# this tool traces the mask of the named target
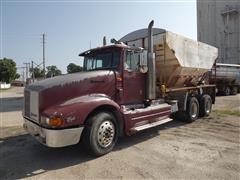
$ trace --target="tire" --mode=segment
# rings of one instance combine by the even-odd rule
[[[185,111],[179,111],[172,114],[171,117],[172,118],[175,120],[189,123],[193,122],[198,119],[199,113],[199,103],[197,99],[198,98],[192,97],[190,97],[187,104],[187,110]],[[193,106],[194,104],[196,108],[195,115],[194,117],[193,115],[193,111],[191,107]]]
[[[231,95],[236,95],[238,91],[237,87],[233,87],[231,91]]]
[[[101,156],[108,153],[112,150],[116,143],[118,138],[118,133],[116,119],[111,113],[107,112],[98,112],[89,118],[84,129],[83,134],[83,142],[84,146],[88,152],[89,153],[95,156]]]
[[[196,97],[190,97],[187,105],[187,111],[185,112],[184,119],[185,122],[189,122],[189,123],[193,122],[198,119],[199,113],[199,103]]]
[[[212,110],[212,100],[210,96],[206,94],[207,95],[203,95],[200,100],[199,115],[199,117],[204,117],[209,116]]]
[[[224,95],[227,96],[229,96],[231,91],[229,87],[227,87],[229,86],[225,87],[224,91]]]
[[[187,117],[188,119],[186,111],[178,111],[174,113],[171,115],[171,118],[176,121],[187,122]]]

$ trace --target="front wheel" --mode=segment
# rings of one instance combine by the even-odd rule
[[[89,152],[90,153],[96,156],[100,156],[106,154],[111,151],[116,143],[118,136],[117,126],[116,119],[111,113],[107,112],[99,112],[89,118],[83,133],[83,141],[86,148]]]

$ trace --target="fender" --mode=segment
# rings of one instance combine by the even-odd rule
[[[53,106],[48,108],[43,111],[42,115],[50,118],[53,117],[59,117],[63,119],[64,119],[65,123],[62,127],[62,128],[66,127],[77,126],[84,124],[84,122],[90,113],[97,108],[104,105],[108,105],[112,106],[120,112],[121,112],[121,109],[119,105],[108,97],[107,95],[103,94],[89,94],[91,95],[86,95],[74,98],[66,101],[58,105]]]

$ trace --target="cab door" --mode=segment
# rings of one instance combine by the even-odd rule
[[[132,51],[126,50],[124,54],[124,61],[123,80],[123,87],[124,89],[123,94],[124,104],[139,104],[144,102],[145,96],[146,76],[146,74],[142,73],[139,71],[140,57],[140,53]]]

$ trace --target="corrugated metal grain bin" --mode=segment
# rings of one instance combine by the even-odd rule
[[[169,88],[173,88],[182,87],[190,85],[197,85],[202,78],[205,72],[209,71],[212,67],[217,57],[218,51],[215,47],[196,41],[190,39],[182,36],[162,29],[154,28],[153,31],[153,40],[154,48],[156,59],[156,67],[157,79],[160,84],[165,84]],[[147,29],[141,29],[128,34],[119,40],[131,46],[142,47],[146,49],[148,48],[147,45],[148,38],[147,37]]]

